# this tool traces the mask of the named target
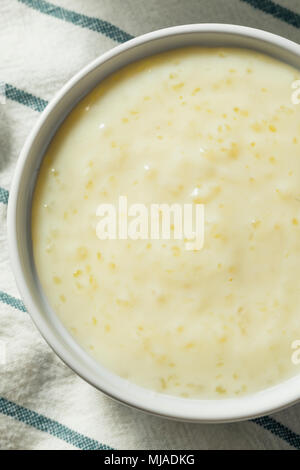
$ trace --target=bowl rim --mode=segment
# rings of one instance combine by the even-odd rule
[[[155,40],[178,35],[211,33],[239,36],[248,39],[254,39],[285,50],[300,58],[300,46],[292,41],[265,31],[238,25],[203,23],[170,27],[144,34],[115,47],[97,58],[87,65],[68,81],[53,98],[40,116],[28,137],[20,154],[16,167],[9,196],[7,221],[9,252],[13,271],[19,291],[26,307],[34,323],[46,341],[58,356],[73,370],[86,381],[107,395],[125,404],[156,415],[178,420],[192,422],[230,422],[243,420],[263,415],[280,410],[295,403],[300,400],[300,374],[275,386],[245,397],[228,399],[210,400],[193,399],[177,397],[154,392],[128,382],[96,363],[99,373],[95,378],[91,368],[84,368],[88,361],[92,364],[93,360],[87,359],[87,353],[79,352],[83,358],[81,363],[75,353],[77,346],[72,343],[66,344],[66,340],[63,336],[62,330],[54,332],[49,326],[49,321],[43,315],[29,285],[27,267],[21,261],[20,233],[18,228],[20,189],[20,185],[24,183],[24,176],[26,165],[33,145],[63,97],[79,82],[83,80],[92,71],[101,67],[104,63],[128,50]]]

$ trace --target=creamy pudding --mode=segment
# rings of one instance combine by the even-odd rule
[[[34,257],[39,279],[50,304],[62,322],[82,347],[107,368],[130,381],[159,392],[186,397],[215,399],[240,396],[264,389],[299,373],[299,367],[292,362],[292,342],[300,337],[300,106],[292,103],[292,83],[300,78],[299,71],[274,59],[248,50],[230,49],[205,49],[196,47],[172,51],[148,58],[128,66],[106,79],[76,106],[59,129],[48,148],[39,173],[33,202],[32,231]],[[98,205],[102,203],[117,203],[119,195],[125,195],[130,203],[205,204],[205,239],[200,251],[186,251],[184,240],[99,240],[96,233]]]

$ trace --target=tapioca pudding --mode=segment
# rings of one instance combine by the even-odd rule
[[[235,49],[206,49],[195,47],[168,52],[130,65],[106,79],[77,105],[59,129],[46,153],[38,178],[33,204],[32,227],[33,250],[37,272],[48,301],[62,322],[82,347],[107,368],[134,383],[164,393],[186,397],[215,399],[239,396],[264,389],[299,373],[299,367],[292,362],[292,342],[300,338],[300,106],[292,102],[293,83],[300,78],[300,72],[285,64],[252,51]],[[185,250],[185,240],[137,239],[100,240],[96,233],[98,205],[104,203],[116,204],[120,195],[126,196],[129,203],[203,204],[205,208],[205,238],[202,250]]]

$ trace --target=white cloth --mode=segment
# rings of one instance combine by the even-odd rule
[[[148,415],[114,402],[79,378],[56,357],[35,328],[29,316],[24,310],[14,280],[8,255],[6,229],[7,197],[18,154],[39,113],[35,111],[36,101],[18,91],[20,89],[48,101],[69,78],[97,56],[117,44],[118,33],[108,23],[133,36],[166,26],[202,22],[236,23],[268,30],[300,42],[300,0],[256,1],[252,0],[51,0],[51,4],[42,0],[0,0],[0,83],[5,83],[7,94],[6,104],[0,104],[0,186],[5,189],[0,191],[0,402],[0,449],[44,449],[101,448],[100,443],[118,449],[283,449],[300,448],[300,404],[265,420],[225,425],[201,425],[180,423]],[[92,22],[93,17],[109,23]],[[6,348],[6,364],[3,357],[1,351]],[[86,17],[71,14],[70,10]]]

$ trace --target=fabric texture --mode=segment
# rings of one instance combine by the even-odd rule
[[[21,0],[0,0],[0,449],[135,449],[300,449],[300,404],[274,415],[242,423],[213,425],[179,423],[148,415],[115,402],[83,381],[58,359],[35,328],[21,300],[14,280],[8,255],[6,221],[9,190],[18,155],[28,134],[48,102],[67,80],[84,66],[104,52],[118,44],[140,34],[164,27],[182,24],[208,22],[234,23],[264,29],[300,43],[300,0],[155,0]]]

